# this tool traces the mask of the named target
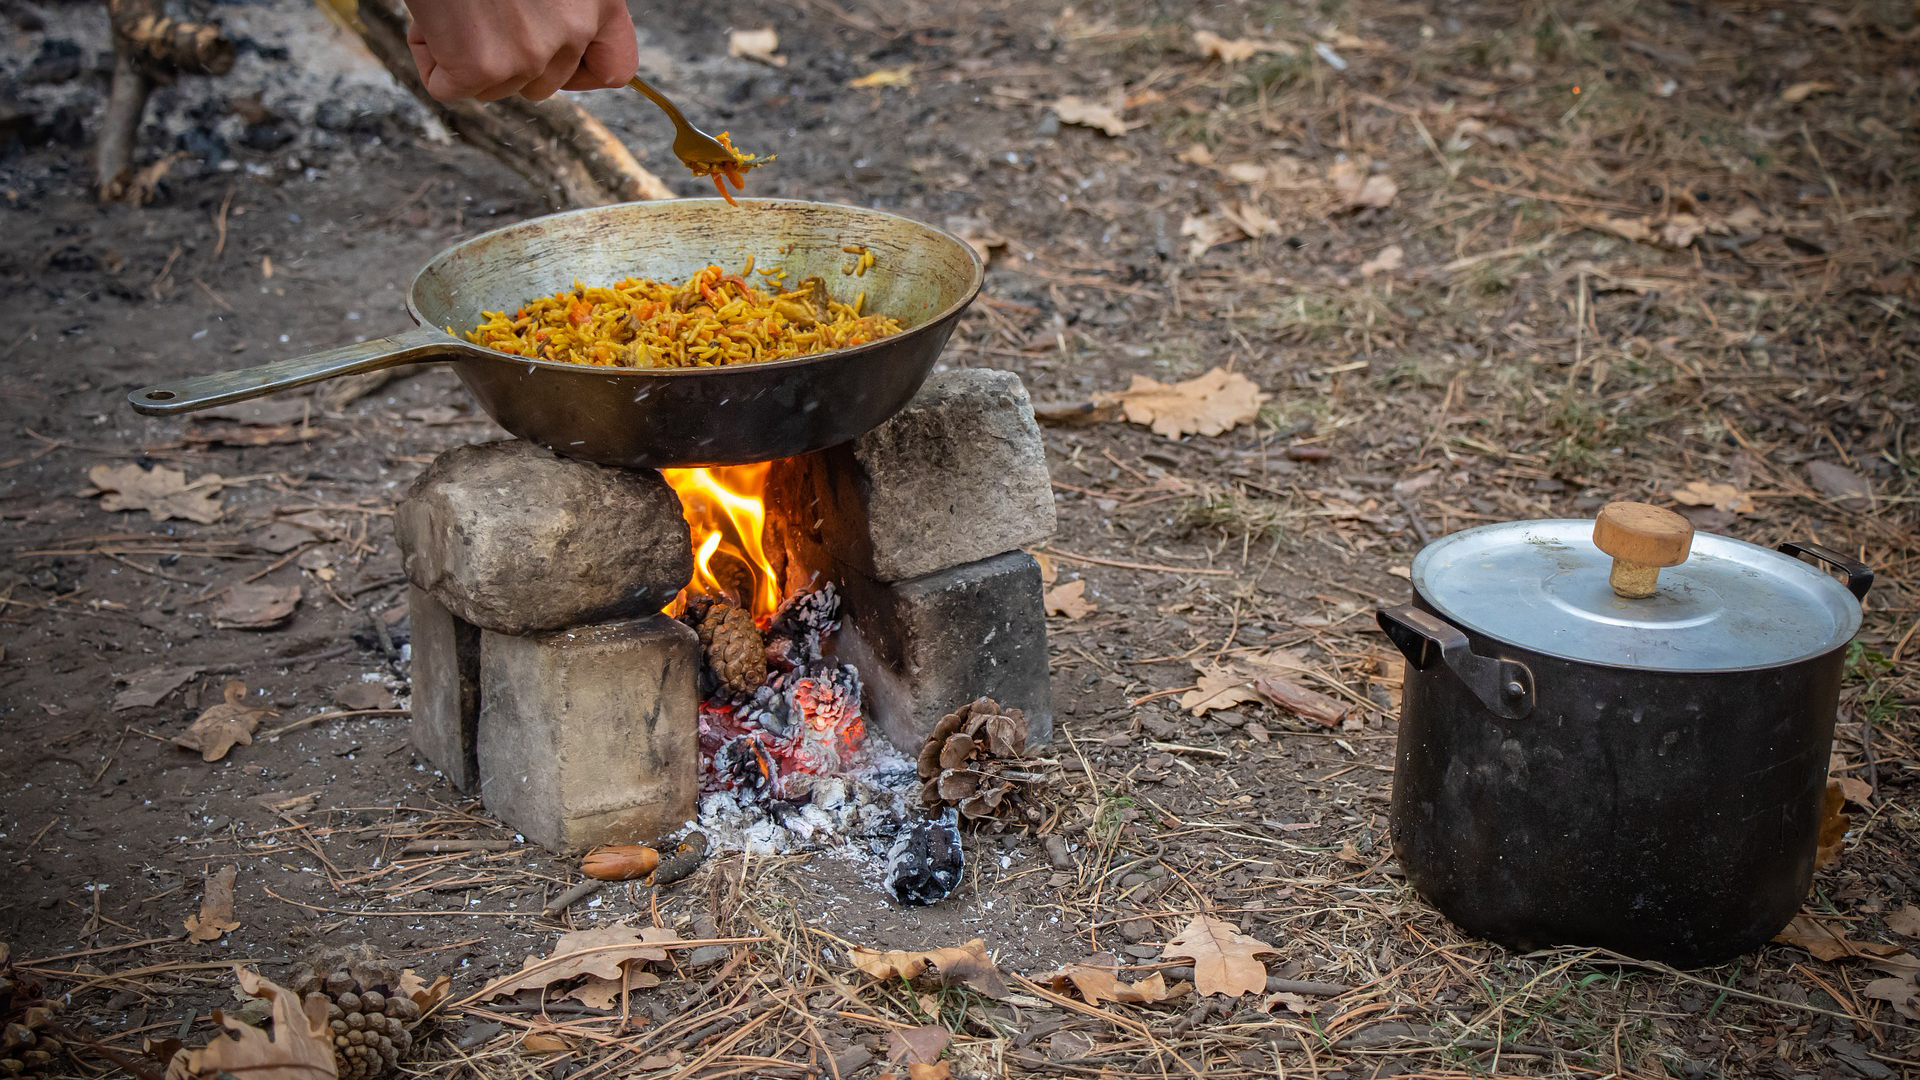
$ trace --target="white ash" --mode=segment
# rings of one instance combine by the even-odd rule
[[[811,776],[808,799],[784,803],[740,791],[721,791],[702,795],[696,821],[689,824],[708,835],[709,851],[740,851],[756,855],[780,855],[847,845],[867,852],[876,840],[884,848],[913,813],[921,785],[913,764],[882,739],[874,738],[857,750],[847,771],[837,776]]]

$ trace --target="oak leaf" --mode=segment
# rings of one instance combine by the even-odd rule
[[[1886,916],[1886,926],[1893,932],[1911,938],[1920,938],[1920,908],[1912,904],[1907,904]]]
[[[578,986],[562,995],[562,1000],[570,999],[577,1000],[590,1009],[607,1010],[614,1008],[624,992],[650,988],[660,985],[661,980],[651,972],[630,970],[624,978],[603,979],[596,976],[590,976]]]
[[[1910,1020],[1920,1020],[1920,988],[1911,975],[1903,976],[1891,976],[1871,981],[1860,991],[1862,996],[1873,999],[1887,1001],[1899,1015]]]
[[[1227,709],[1243,703],[1261,700],[1259,693],[1253,688],[1252,677],[1245,673],[1219,668],[1211,668],[1198,674],[1196,688],[1183,695],[1179,701],[1180,706],[1189,710],[1192,715],[1199,716],[1209,712]]]
[[[1106,1001],[1143,1004],[1157,1003],[1178,995],[1186,986],[1182,982],[1169,989],[1161,973],[1156,972],[1134,983],[1125,983],[1118,978],[1116,958],[1112,954],[1100,953],[1041,977],[1057,992],[1063,992],[1068,985],[1072,985],[1088,1005],[1098,1005]]]
[[[1184,217],[1180,229],[1180,235],[1189,238],[1187,254],[1189,260],[1197,260],[1213,247],[1247,238],[1246,234],[1233,222],[1216,210],[1204,215],[1188,215]]]
[[[1133,126],[1124,121],[1115,106],[1087,101],[1076,96],[1064,96],[1054,101],[1050,106],[1062,123],[1093,128],[1113,137],[1124,135]]]
[[[1844,848],[1844,838],[1851,825],[1851,818],[1843,811],[1846,801],[1843,788],[1837,781],[1829,779],[1823,798],[1822,813],[1816,852],[1816,868],[1825,870],[1837,865]]]
[[[951,1040],[951,1032],[936,1023],[909,1029],[895,1029],[889,1033],[887,1057],[890,1063],[919,1064],[931,1064],[937,1061]]]
[[[561,935],[548,958],[528,957],[520,972],[497,980],[481,991],[481,1000],[488,1000],[513,994],[525,989],[544,988],[585,976],[617,982],[624,966],[644,961],[664,961],[668,954],[659,944],[680,940],[678,934],[669,929],[621,924]]]
[[[124,677],[126,687],[113,697],[111,708],[115,711],[154,706],[178,688],[198,675],[204,669],[194,666],[154,666]]]
[[[1134,375],[1128,389],[1102,398],[1120,402],[1126,421],[1147,426],[1155,433],[1174,440],[1189,434],[1216,436],[1255,419],[1269,395],[1243,375],[1216,367],[1197,377],[1174,384],[1164,384],[1144,375]]]
[[[1328,178],[1335,191],[1341,196],[1346,206],[1351,209],[1367,207],[1383,208],[1391,204],[1397,195],[1397,184],[1384,173],[1364,173],[1358,165],[1350,161],[1337,162],[1329,169]]]
[[[1249,60],[1262,53],[1272,53],[1290,56],[1298,55],[1298,50],[1293,46],[1284,42],[1251,38],[1227,39],[1210,31],[1200,30],[1193,33],[1193,42],[1203,57],[1231,65]]]
[[[209,524],[220,521],[224,513],[220,497],[223,480],[218,474],[207,473],[189,483],[183,471],[156,465],[151,471],[130,463],[122,465],[96,465],[88,473],[89,479],[102,495],[100,506],[105,511],[146,510],[154,521],[180,519]]]
[[[1695,480],[1670,493],[1674,501],[1690,506],[1705,506],[1736,514],[1754,512],[1755,506],[1749,494],[1730,484],[1708,482]]]
[[[1185,957],[1193,961],[1195,971],[1194,984],[1197,993],[1203,996],[1221,994],[1234,997],[1265,992],[1266,970],[1259,957],[1263,955],[1278,955],[1277,950],[1255,938],[1242,934],[1229,922],[1198,914],[1163,950],[1163,957]]]
[[[243,925],[233,917],[234,888],[237,877],[237,866],[227,865],[216,869],[209,867],[206,873],[203,897],[197,915],[189,916],[184,923],[188,940],[198,943],[212,942]]]
[[[994,1000],[1004,999],[1009,992],[1005,982],[987,953],[984,940],[976,938],[961,946],[925,951],[888,950],[884,951],[855,947],[850,950],[850,960],[857,969],[877,979],[913,979],[933,967],[947,983],[961,983]]]
[[[447,976],[440,976],[429,985],[412,969],[403,969],[395,989],[399,994],[413,1001],[423,1016],[451,997],[451,979]]]
[[[1086,580],[1079,579],[1058,585],[1046,591],[1043,598],[1046,613],[1062,615],[1070,621],[1081,619],[1097,610],[1099,606],[1085,599]]]
[[[328,1025],[328,998],[311,993],[303,1001],[289,991],[243,968],[236,973],[242,992],[270,1003],[272,1035],[216,1011],[215,1016],[230,1036],[218,1036],[202,1049],[177,1051],[167,1065],[166,1080],[210,1080],[222,1076],[245,1077],[249,1080],[337,1080],[338,1072],[331,1032]]]
[[[1847,937],[1842,927],[1804,913],[1797,916],[1771,940],[1777,943],[1803,948],[1817,959],[1828,962],[1854,957],[1879,957],[1888,956],[1904,951],[1900,945],[1863,943]]]
[[[209,708],[193,721],[187,730],[173,739],[175,744],[201,753],[204,761],[213,762],[222,759],[234,745],[250,745],[253,733],[263,718],[278,714],[246,704],[247,688],[244,683],[236,680],[227,683],[224,689],[224,701]]]
[[[1858,472],[1830,462],[1812,461],[1806,466],[1809,479],[1818,492],[1841,509],[1856,512],[1864,512],[1872,508],[1874,493],[1872,482]]]

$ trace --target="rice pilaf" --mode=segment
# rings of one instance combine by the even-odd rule
[[[513,313],[484,312],[484,321],[466,336],[468,341],[511,355],[592,366],[654,369],[729,366],[795,358],[867,343],[902,332],[903,324],[888,316],[863,314],[864,291],[849,305],[830,298],[823,278],[808,277],[792,290],[782,290],[784,270],[761,274],[771,292],[747,284],[753,270],[752,259],[738,276],[712,264],[678,287],[647,279],[626,279],[607,287],[583,287],[532,301]]]

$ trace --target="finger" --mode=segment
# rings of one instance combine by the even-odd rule
[[[637,72],[638,56],[636,33],[632,21],[623,13],[606,21],[581,55],[578,72],[561,88],[573,91],[617,87],[625,84]]]
[[[576,74],[580,66],[581,52],[578,48],[563,47],[549,62],[545,70],[517,91],[527,99],[537,101],[544,100],[565,86]]]

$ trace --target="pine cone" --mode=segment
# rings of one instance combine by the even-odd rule
[[[749,697],[765,683],[768,671],[763,639],[750,614],[744,609],[727,601],[701,598],[689,603],[684,618],[698,633],[707,669],[713,676],[718,692],[735,699]]]
[[[992,821],[1001,828],[1010,823],[1038,824],[1039,815],[1037,805],[1041,784],[1026,756],[1027,722],[1021,710],[1004,708],[984,697],[947,715],[935,726],[919,756],[916,772],[923,779],[922,802],[929,807],[954,806],[967,821]]]
[[[399,983],[399,973],[373,962],[369,951],[363,950],[358,954],[332,949],[311,960],[294,988],[301,994],[320,993],[329,1000],[328,1014],[340,1080],[369,1080],[389,1074],[412,1046],[412,1027],[421,1019],[420,1007],[410,997],[391,989]]]
[[[51,1027],[60,1002],[44,998],[40,984],[24,973],[15,971],[11,964],[9,946],[0,942],[0,1076],[33,1076],[48,1072],[62,1045]]]

